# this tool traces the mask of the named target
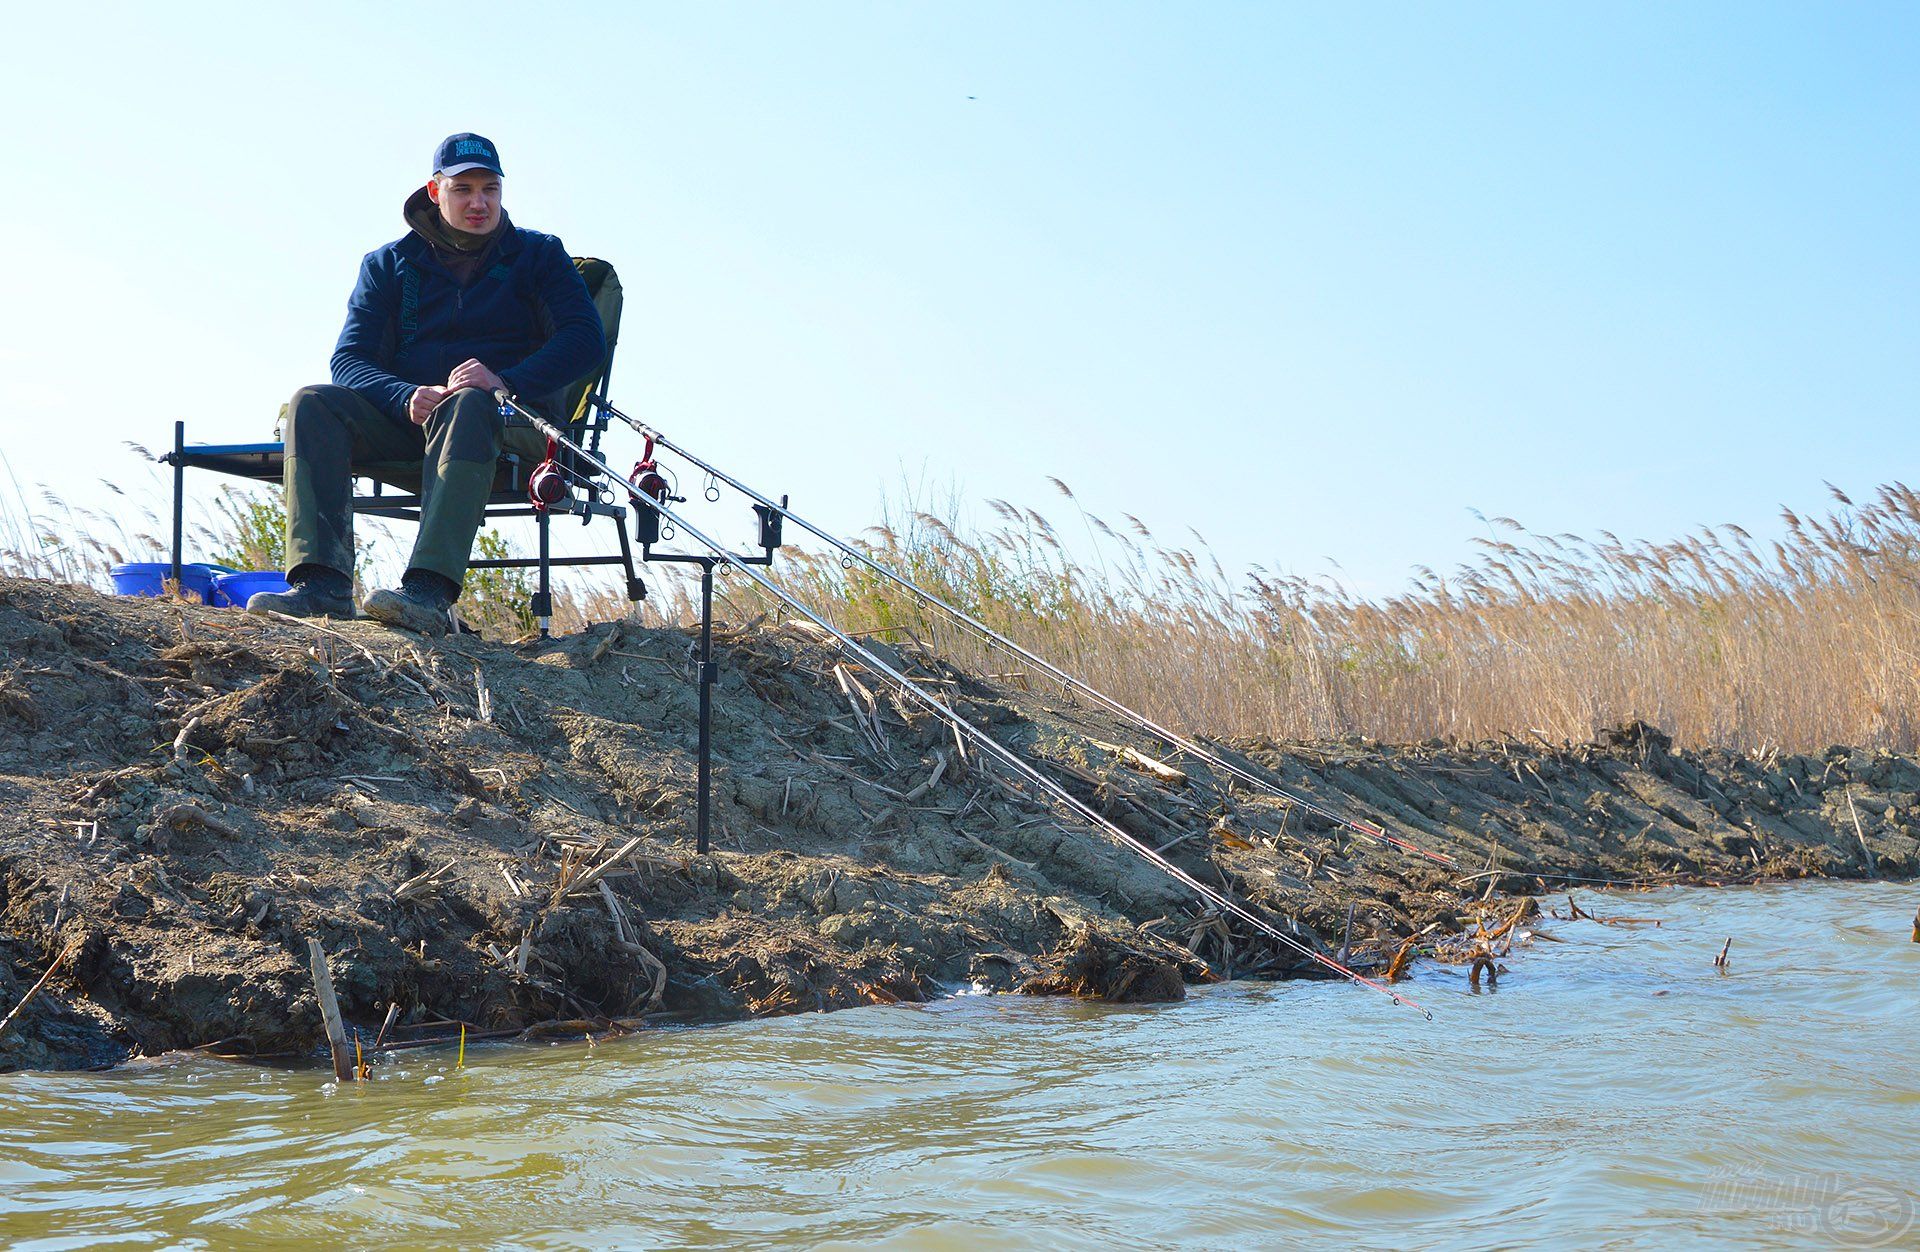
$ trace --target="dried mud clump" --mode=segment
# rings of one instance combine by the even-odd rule
[[[237,750],[256,760],[304,761],[329,759],[340,742],[378,738],[367,718],[331,682],[311,668],[302,666],[269,673],[258,681],[210,702],[195,718],[185,743],[216,753]]]
[[[1059,995],[1098,999],[1114,1003],[1146,1003],[1180,1001],[1186,997],[1186,982],[1181,964],[1165,956],[1144,952],[1118,941],[1098,928],[1086,927],[1077,931],[1069,942],[1045,958],[1047,970],[1021,984],[1019,991],[1031,995]]]
[[[693,812],[697,691],[687,632],[617,622],[553,641],[424,640],[365,622],[310,623],[0,578],[0,1018],[41,987],[0,1032],[0,1068],[90,1066],[182,1047],[239,1057],[318,1056],[323,1041],[307,941],[321,944],[346,1024],[367,1048],[409,1047],[459,1033],[532,1037],[923,1000],[960,987],[1146,1002],[1180,999],[1188,985],[1234,977],[1326,976],[1304,949],[1380,975],[1394,958],[1503,951],[1518,898],[1580,877],[1718,883],[1817,875],[1910,875],[1920,868],[1920,770],[1905,757],[1835,748],[1819,757],[1686,752],[1644,724],[1565,747],[1507,741],[1386,747],[1368,742],[1222,744],[1234,760],[1329,808],[1367,816],[1452,864],[1403,855],[1288,801],[1234,786],[1084,705],[956,669],[908,643],[887,659],[937,687],[960,714],[1042,769],[1137,843],[1249,902],[1298,940],[1283,946],[1205,908],[1161,870],[1010,787],[956,747],[952,729],[907,705],[805,628],[761,621],[719,631],[712,850],[695,852]]]

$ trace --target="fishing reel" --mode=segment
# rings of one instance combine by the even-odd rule
[[[568,493],[564,477],[558,465],[544,460],[533,472],[529,480],[529,495],[535,507],[549,507],[565,499]]]
[[[629,494],[634,511],[634,537],[644,548],[660,541],[662,530],[660,506],[672,503],[685,503],[686,497],[671,494],[670,482],[659,469],[654,458],[656,442],[654,435],[644,434],[644,449],[629,478]],[[754,559],[763,564],[770,560],[772,552],[784,545],[783,530],[788,498],[783,495],[778,506],[767,503],[755,503],[758,545],[768,556]],[[710,472],[705,494],[709,500],[719,499],[718,486]],[[720,567],[723,573],[729,567],[724,563]]]
[[[654,461],[654,439],[649,434],[646,438],[642,457],[636,464],[629,480],[634,511],[634,537],[644,548],[660,541],[662,519],[657,505],[669,503],[683,503],[685,498],[669,494],[669,483]]]
[[[569,497],[569,492],[565,473],[557,460],[557,444],[551,437],[547,441],[544,459],[536,465],[528,479],[528,494],[531,505],[537,512],[544,512]]]

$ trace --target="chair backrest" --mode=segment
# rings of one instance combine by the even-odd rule
[[[609,263],[593,257],[574,257],[573,261],[584,282],[600,316],[606,343],[606,352],[599,369],[565,390],[560,410],[568,415],[569,422],[577,425],[587,423],[594,412],[587,396],[595,391],[605,394],[617,345],[623,302],[623,292],[617,273]],[[593,429],[593,445],[597,448],[599,430]]]

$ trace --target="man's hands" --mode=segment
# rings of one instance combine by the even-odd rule
[[[409,399],[408,406],[410,420],[416,425],[424,426],[434,410],[448,394],[448,389],[439,387],[422,385],[415,388]]]
[[[474,387],[483,389],[490,393],[506,389],[506,385],[501,378],[478,360],[470,358],[455,368],[451,374],[445,387],[422,385],[415,388],[408,401],[408,413],[411,421],[416,425],[424,426],[437,406],[452,392],[463,388]]]
[[[479,387],[490,393],[506,389],[506,385],[500,377],[476,359],[469,359],[455,368],[448,380],[447,390],[456,390],[466,387]]]

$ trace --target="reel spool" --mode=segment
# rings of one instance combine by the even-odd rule
[[[543,512],[567,498],[569,493],[565,476],[556,459],[557,448],[555,440],[548,438],[545,457],[533,470],[528,480],[528,494],[531,505],[535,510]]]
[[[669,495],[669,484],[658,469],[654,459],[654,439],[650,435],[646,437],[642,457],[636,464],[629,480],[634,511],[634,539],[644,547],[658,542],[660,538],[661,516],[656,505],[678,499]]]

